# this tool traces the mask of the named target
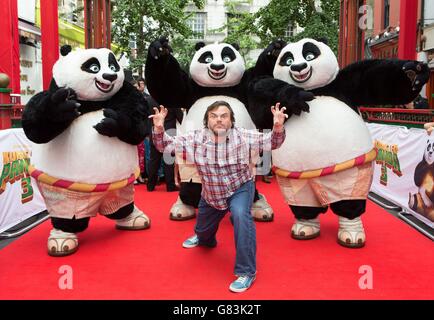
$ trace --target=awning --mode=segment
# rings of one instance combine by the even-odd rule
[[[40,41],[41,33],[39,28],[27,22],[18,19],[18,23],[19,35],[36,41]]]

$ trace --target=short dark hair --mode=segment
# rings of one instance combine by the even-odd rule
[[[208,123],[209,113],[219,107],[223,106],[228,108],[230,112],[230,117],[232,124],[232,128],[234,127],[235,119],[234,113],[232,108],[231,108],[230,104],[225,101],[215,101],[215,102],[208,106],[204,116],[203,123],[205,128],[209,127],[208,126]]]
[[[144,82],[145,86],[146,84],[146,80],[143,78],[139,78],[137,81],[137,83],[142,82]]]

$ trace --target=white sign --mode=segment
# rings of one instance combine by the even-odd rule
[[[30,161],[31,143],[26,137],[22,129],[9,129],[5,130],[0,130],[0,233],[12,227],[26,219],[45,210],[46,208],[42,197],[34,180],[29,176],[27,168]]]
[[[18,0],[18,17],[21,19],[34,24],[35,22],[35,11],[36,7],[35,4],[36,0]]]
[[[434,134],[430,136],[422,129],[413,128],[409,129],[407,127],[369,123],[367,125],[376,144],[378,152],[371,191],[392,202],[402,207],[429,226],[434,227]]]
[[[25,105],[30,99],[33,96],[37,93],[43,90],[42,72],[41,49],[30,45],[20,44],[20,77],[21,99],[21,104]]]

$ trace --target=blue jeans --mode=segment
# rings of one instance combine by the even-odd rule
[[[219,210],[211,206],[201,197],[199,204],[198,215],[195,227],[195,232],[199,238],[199,245],[212,247],[216,245],[216,235],[220,221],[221,221],[229,209],[231,213],[231,221],[234,227],[234,232],[236,252],[236,258],[234,271],[237,276],[252,276],[256,274],[256,228],[251,213],[251,208],[255,192],[255,186],[252,180],[242,185],[228,200],[228,210]]]

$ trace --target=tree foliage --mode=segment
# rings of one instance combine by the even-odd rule
[[[337,53],[338,34],[339,24],[339,14],[340,0],[322,0],[318,9],[315,5],[315,0],[271,0],[269,4],[255,13],[244,16],[238,21],[238,25],[236,31],[231,35],[235,38],[242,37],[246,35],[252,36],[253,35],[259,37],[259,47],[265,47],[274,39],[281,38],[290,41],[295,41],[301,38],[307,37],[316,38],[327,38],[332,49]],[[304,31],[299,34],[292,37],[285,37],[285,31],[290,23],[304,28]]]
[[[229,30],[228,34],[224,41],[228,43],[237,43],[240,47],[240,52],[246,61],[248,67],[250,63],[247,53],[253,49],[266,47],[273,40],[280,38],[290,41],[295,41],[305,37],[317,38],[327,38],[332,49],[337,54],[340,0],[322,0],[318,9],[315,5],[316,0],[271,0],[269,4],[255,13],[251,13],[249,9],[253,0],[226,0],[225,4],[228,18],[226,23],[223,27],[216,30],[207,30],[207,34]],[[181,66],[187,71],[191,59],[194,54],[194,41],[190,40],[193,34],[187,23],[190,14],[186,11],[187,6],[193,4],[199,9],[203,8],[206,0],[115,0],[112,15],[113,20],[112,33],[113,41],[119,46],[119,50],[130,55],[132,51],[130,45],[133,40],[137,45],[137,57],[130,60],[133,68],[142,66],[146,59],[146,50],[150,42],[164,35],[170,38],[170,43]],[[305,28],[300,34],[290,37],[285,37],[285,32],[290,23]]]
[[[147,48],[152,41],[163,35],[170,37],[176,35],[186,38],[190,37],[191,31],[186,22],[188,14],[183,10],[188,6],[189,0],[115,0],[112,15],[112,36],[113,40],[119,47],[118,51],[126,52],[131,58],[132,48],[131,44],[135,42],[136,46],[136,56],[131,59],[131,66],[134,68],[142,66],[146,60]],[[204,0],[194,0],[193,2],[196,7],[203,8]]]

